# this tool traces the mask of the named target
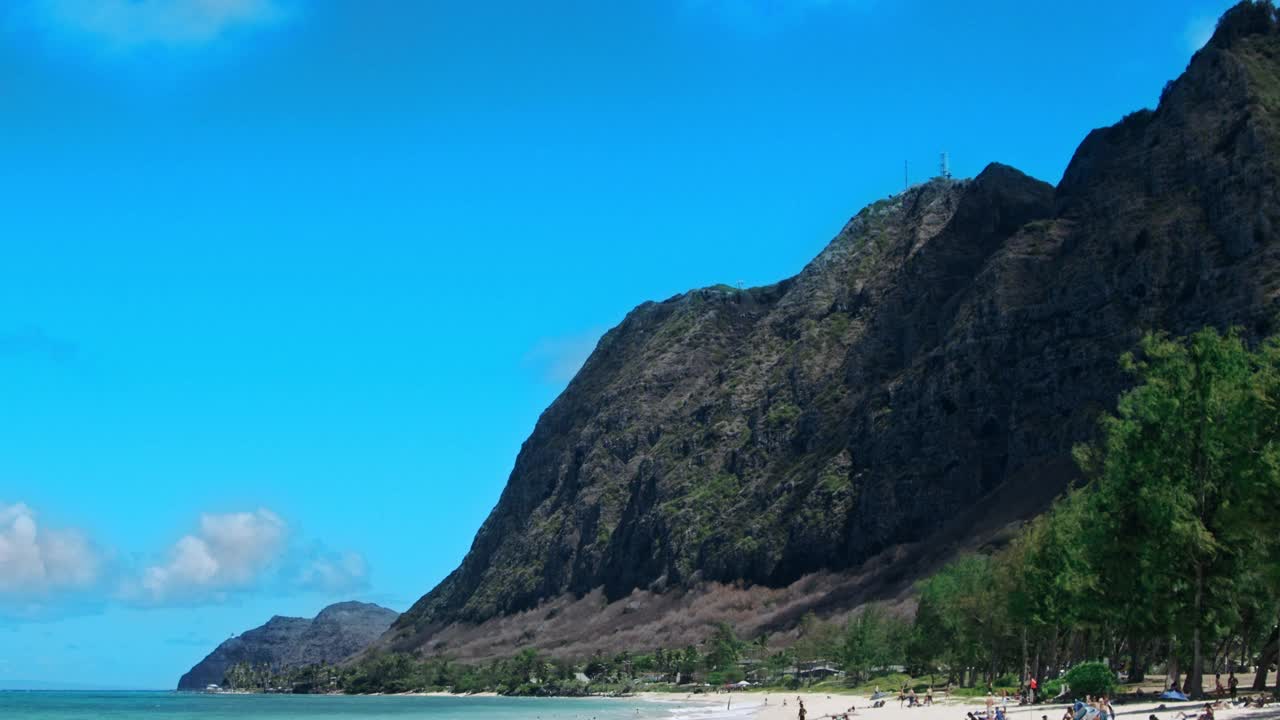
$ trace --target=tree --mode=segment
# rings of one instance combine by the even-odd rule
[[[719,622],[716,626],[708,642],[708,649],[705,659],[708,670],[722,672],[735,667],[741,654],[744,644],[738,639],[731,626],[725,622]]]
[[[1173,339],[1161,334],[1146,335],[1138,353],[1123,355],[1122,364],[1140,383],[1120,397],[1116,415],[1103,417],[1104,439],[1099,447],[1082,449],[1076,455],[1097,472],[1091,504],[1100,522],[1088,526],[1091,561],[1111,588],[1099,588],[1100,607],[1120,611],[1120,621],[1131,630],[1163,627],[1170,637],[1191,635],[1191,665],[1186,692],[1201,695],[1205,639],[1230,622],[1234,603],[1233,585],[1241,567],[1238,552],[1225,541],[1231,532],[1231,498],[1248,494],[1241,489],[1253,478],[1269,477],[1268,426],[1276,423],[1262,411],[1274,397],[1262,384],[1265,355],[1251,354],[1235,331],[1222,335],[1208,327],[1186,339]],[[1155,609],[1150,618],[1144,614],[1147,607]]]
[[[997,586],[1007,599],[1011,628],[1024,634],[1022,668],[1043,684],[1045,666],[1057,668],[1057,651],[1061,629],[1078,626],[1092,605],[1083,599],[1096,591],[1096,582],[1084,551],[1083,540],[1087,511],[1084,494],[1069,492],[1056,501],[1048,512],[1028,523],[1006,548],[996,557],[993,570]],[[1034,664],[1028,654],[1031,646],[1036,649]],[[1041,663],[1041,648],[1045,656]]]
[[[998,591],[991,557],[976,554],[961,557],[921,584],[916,624],[919,642],[938,648],[930,660],[947,665],[953,675],[958,672],[970,674],[970,685],[974,682],[976,672],[985,657],[988,662],[987,678],[992,679],[1002,643],[1009,639],[1008,608],[1006,594]]]
[[[694,645],[689,645],[682,651],[678,651],[678,656],[676,660],[677,683],[685,683],[692,682],[695,674],[701,664],[701,658],[697,649]]]
[[[810,612],[805,614],[801,620],[798,639],[794,647],[796,659],[801,662],[811,662],[821,660],[831,660],[838,655],[840,642],[839,631],[836,625],[820,621],[814,613]]]
[[[906,629],[903,623],[896,618],[888,615],[877,605],[868,605],[860,613],[848,621],[845,627],[839,652],[840,660],[846,672],[856,680],[864,680],[874,670],[902,661],[905,657]]]
[[[1077,698],[1086,695],[1100,696],[1110,694],[1116,686],[1116,678],[1107,665],[1100,662],[1085,662],[1072,667],[1064,678]]]

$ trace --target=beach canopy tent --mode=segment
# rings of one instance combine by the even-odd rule
[[[1159,696],[1159,699],[1175,701],[1189,701],[1190,699],[1188,696],[1176,690],[1167,690]]]

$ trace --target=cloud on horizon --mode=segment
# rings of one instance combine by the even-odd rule
[[[83,588],[91,585],[98,579],[102,560],[82,532],[68,529],[44,529],[39,526],[35,511],[23,503],[9,505],[0,503],[0,594],[25,595],[40,595],[62,590]]]
[[[369,587],[367,563],[361,555],[353,552],[335,552],[327,551],[317,546],[289,579],[295,587],[302,590],[335,595],[343,594],[364,590]]]
[[[290,542],[288,524],[272,510],[201,514],[197,528],[174,542],[158,561],[149,564],[119,562],[117,554],[92,542],[88,534],[76,528],[49,528],[42,525],[35,510],[24,503],[0,503],[0,630],[8,621],[43,622],[101,612],[113,604],[140,607],[188,607],[222,603],[244,594],[259,593],[280,597],[305,593],[332,595],[361,593],[370,589],[368,564],[361,554],[350,551],[331,551],[321,542]]]
[[[367,562],[360,553],[331,551],[318,541],[304,544],[290,542],[290,531],[286,521],[270,510],[261,508],[256,511],[201,515],[198,530],[179,538],[168,551],[164,560],[131,573],[120,583],[116,598],[130,604],[145,606],[187,606],[225,602],[234,594],[261,591],[285,595],[301,592],[315,592],[333,595],[364,590],[370,585]]]
[[[145,603],[192,602],[224,599],[227,592],[248,587],[279,559],[284,547],[287,527],[279,516],[265,508],[252,512],[201,515],[199,531],[181,537],[169,551],[168,561],[144,568],[139,579],[126,585],[123,591],[124,597]]]
[[[121,52],[144,48],[189,49],[203,47],[237,32],[277,24],[290,15],[280,0],[31,0],[26,8],[29,18],[44,30],[76,40],[88,41],[98,49]]]

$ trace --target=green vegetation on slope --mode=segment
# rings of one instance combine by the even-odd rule
[[[1088,482],[1059,499],[1049,512],[1024,526],[1008,545],[995,554],[962,556],[919,585],[919,603],[913,623],[869,605],[841,626],[807,615],[788,647],[772,649],[768,635],[745,644],[722,622],[700,646],[594,657],[576,662],[546,657],[529,648],[510,658],[474,665],[401,653],[376,654],[341,669],[304,668],[281,676],[238,666],[227,674],[227,687],[268,687],[376,692],[446,689],[461,693],[488,690],[511,694],[575,694],[628,691],[640,683],[729,683],[743,680],[794,687],[837,670],[847,688],[905,669],[913,677],[935,677],[965,687],[1007,684],[1035,676],[1046,692],[1057,692],[1061,670],[1073,668],[1063,679],[1078,692],[1106,692],[1121,669],[1135,682],[1157,663],[1177,682],[1187,668],[1186,693],[1199,696],[1201,672],[1234,668],[1233,662],[1264,648],[1280,603],[1280,338],[1249,349],[1237,334],[1205,329],[1184,340],[1149,334],[1121,363],[1139,382],[1119,399],[1116,414],[1104,417],[1100,442],[1076,449]],[[1271,656],[1258,660],[1263,678]]]
[[[1263,648],[1280,606],[1280,377],[1280,342],[1272,338],[1251,352],[1234,332],[1224,336],[1207,328],[1186,340],[1147,335],[1138,355],[1125,355],[1123,365],[1141,382],[1120,398],[1116,415],[1104,417],[1102,442],[1078,448],[1076,455],[1090,478],[1087,484],[1061,498],[1048,513],[1028,524],[1009,546],[996,555],[963,557],[923,584],[915,627],[924,639],[921,663],[971,670],[989,663],[988,678],[1001,668],[1025,666],[1041,678],[1060,665],[1059,654],[1070,648],[1070,662],[1086,658],[1109,658],[1112,670],[1126,669],[1131,680],[1140,680],[1150,665],[1160,660],[1175,685],[1186,671],[1185,693],[1200,695],[1202,672],[1229,670],[1234,659],[1250,665],[1249,650]],[[1271,657],[1260,659],[1264,671]]]

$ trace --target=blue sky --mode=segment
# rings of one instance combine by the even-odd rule
[[[167,687],[222,639],[277,614],[310,615],[333,600],[365,598],[402,610],[454,568],[501,490],[520,444],[601,334],[637,303],[716,283],[765,284],[797,272],[863,204],[901,189],[905,159],[915,181],[931,175],[945,149],[958,176],[998,160],[1055,183],[1084,133],[1155,101],[1229,2],[1202,0],[1144,3],[920,2],[913,0],[647,0],[643,2],[318,0],[12,0],[0,9],[0,607],[0,686]]]

